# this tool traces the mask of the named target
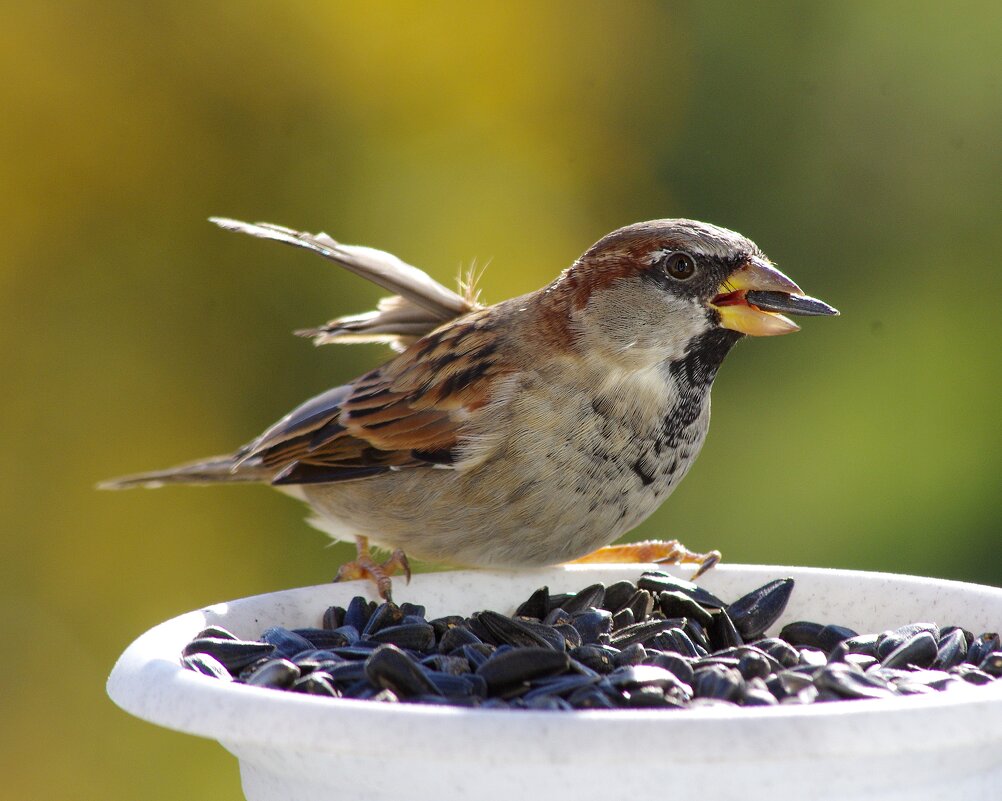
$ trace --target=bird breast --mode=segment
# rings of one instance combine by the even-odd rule
[[[455,470],[405,470],[358,481],[303,487],[311,504],[333,524],[328,531],[368,535],[375,544],[402,548],[415,558],[484,567],[513,567],[550,564],[577,558],[612,541],[650,515],[663,502],[686,473],[703,443],[709,420],[708,387],[685,386],[666,366],[646,372],[594,374],[542,371],[527,375],[491,426],[506,433],[472,468]]]
[[[518,433],[507,444],[503,457],[512,467],[512,476],[521,476],[508,499],[515,507],[531,496],[532,502],[521,516],[528,518],[534,514],[565,534],[568,558],[584,554],[612,540],[645,519],[666,499],[691,466],[704,441],[709,421],[709,388],[681,386],[679,380],[660,365],[652,370],[607,374],[601,381],[570,388],[551,385],[532,387],[516,402],[512,429]]]

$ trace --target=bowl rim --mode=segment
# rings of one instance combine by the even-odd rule
[[[107,693],[122,710],[161,726],[222,741],[230,750],[260,747],[376,754],[403,749],[430,760],[468,751],[470,741],[504,743],[508,756],[532,760],[557,758],[552,743],[574,744],[575,759],[601,759],[616,737],[628,742],[650,737],[671,742],[671,758],[700,762],[719,757],[707,752],[709,743],[726,743],[739,757],[758,758],[769,752],[831,753],[833,749],[865,750],[869,755],[901,751],[901,730],[914,727],[923,733],[910,744],[911,750],[931,751],[1002,739],[1002,681],[980,687],[897,698],[821,704],[742,708],[712,707],[678,710],[630,710],[574,711],[500,710],[403,704],[382,704],[350,699],[332,699],[226,682],[182,668],[178,656],[182,647],[206,622],[206,617],[243,605],[330,593],[332,587],[351,588],[354,582],[337,585],[324,584],[267,593],[207,606],[164,621],[138,637],[121,655],[108,678]],[[933,586],[1002,604],[1002,588],[956,581],[877,572],[789,566],[725,564],[714,569],[729,574],[791,575],[798,579],[815,576],[852,581],[892,580],[905,585]],[[540,576],[607,573],[621,569],[624,578],[664,565],[575,565],[521,572]],[[414,576],[416,585],[463,576],[512,575],[505,571],[453,571]],[[853,733],[855,745],[846,740],[847,731]],[[979,711],[976,726],[968,718]]]

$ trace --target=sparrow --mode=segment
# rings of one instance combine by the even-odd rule
[[[688,473],[709,431],[711,385],[724,358],[742,337],[783,335],[799,329],[785,314],[835,315],[837,310],[809,296],[772,264],[752,241],[731,230],[688,219],[662,219],[628,225],[602,237],[546,287],[490,306],[480,304],[471,282],[460,295],[388,253],[274,225],[211,218],[220,227],[308,249],[392,292],[371,312],[336,319],[300,332],[318,344],[383,342],[398,352],[392,359],[352,381],[312,397],[234,453],[105,482],[104,488],[233,482],[264,482],[307,503],[315,513],[310,522],[340,541],[355,539],[357,558],[341,567],[335,580],[369,578],[388,599],[394,573],[411,574],[407,556],[456,566],[517,568],[577,561],[663,561],[693,563],[701,572],[721,559],[718,551],[695,553],[674,540],[608,546],[654,512]],[[369,545],[392,551],[390,558],[378,563]]]

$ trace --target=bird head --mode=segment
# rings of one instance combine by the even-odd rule
[[[774,267],[755,244],[738,233],[706,223],[682,219],[666,219],[633,224],[608,234],[585,252],[552,286],[570,301],[572,326],[589,350],[637,366],[682,358],[701,342],[722,350],[721,357],[741,336],[772,336],[797,331],[800,327],[784,314],[831,315],[839,312],[821,301],[805,296],[796,283]]]

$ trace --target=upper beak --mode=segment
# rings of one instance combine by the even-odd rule
[[[780,312],[807,315],[837,315],[838,311],[819,300],[805,296],[802,290],[792,280],[763,260],[754,257],[732,273],[718,289],[718,293],[710,303],[720,314],[720,326],[746,334],[756,336],[770,336],[791,333],[799,330],[799,326]]]

